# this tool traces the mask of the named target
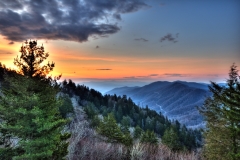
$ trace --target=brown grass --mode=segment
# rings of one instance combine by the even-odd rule
[[[162,144],[155,145],[143,144],[135,141],[133,146],[129,148],[121,144],[107,143],[106,140],[108,138],[98,135],[94,130],[89,127],[89,122],[85,119],[86,115],[81,109],[75,109],[75,116],[74,120],[70,124],[69,128],[72,134],[72,135],[69,141],[70,144],[68,149],[69,151],[67,158],[69,160],[201,160],[200,154],[193,152],[173,152],[167,147]]]

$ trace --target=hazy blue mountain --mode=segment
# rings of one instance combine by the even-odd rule
[[[163,81],[158,81],[141,87],[124,87],[116,88],[106,93],[109,94],[126,95],[132,98],[135,103],[140,104],[140,106],[145,107],[146,105],[150,108],[162,113],[170,118],[179,120],[180,122],[185,124],[189,127],[197,127],[203,125],[203,118],[199,113],[196,107],[202,105],[206,97],[210,95],[210,93],[208,90],[208,84],[202,83],[191,82],[177,81],[173,82]]]
[[[125,81],[121,80],[123,81],[117,80],[92,80],[84,82],[79,81],[81,80],[75,79],[74,80],[74,81],[81,85],[82,84],[83,84],[102,93],[103,94],[104,94],[108,91],[114,88],[118,87],[127,86],[131,87],[138,86],[143,86],[149,83],[138,81],[135,82],[131,81]]]

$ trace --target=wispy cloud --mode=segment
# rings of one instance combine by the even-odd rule
[[[179,33],[177,33],[176,32],[175,37],[171,34],[169,32],[168,34],[162,37],[161,36],[160,42],[168,41],[171,42],[176,43],[179,41],[177,39],[179,35]]]
[[[158,76],[160,74],[150,74],[149,76],[153,77],[154,76]]]
[[[159,4],[161,8],[162,7],[166,5],[165,3],[161,3]]]
[[[148,42],[148,40],[144,38],[135,38],[137,39],[133,39],[137,41]]]
[[[130,76],[126,77],[122,77],[125,79],[137,79],[137,77],[133,76]]]
[[[1,50],[0,49],[0,54],[12,54],[12,53],[7,51]]]
[[[134,76],[124,77],[122,78],[129,79],[149,79],[153,77],[159,76],[159,74],[151,74],[147,75],[143,76],[145,75],[138,76]]]
[[[57,39],[81,42],[87,41],[90,36],[104,36],[118,32],[120,29],[116,21],[121,20],[121,15],[127,13],[135,12],[143,8],[150,7],[142,0],[133,0],[123,1],[119,0],[115,1],[103,0],[80,0],[82,1],[75,0],[71,1],[65,0],[44,0],[38,1],[20,0],[22,1],[15,0],[9,1],[0,1],[0,26],[1,34],[11,41],[23,41],[27,39],[48,39],[57,40]],[[111,18],[111,22],[107,20]]]
[[[105,68],[102,68],[98,69],[95,70],[111,70],[113,69]]]
[[[149,76],[147,76],[135,76],[138,78],[145,78]]]
[[[14,42],[12,41],[7,44],[11,45],[15,43]]]
[[[205,76],[214,77],[219,77],[219,75],[217,74],[208,74]]]
[[[166,73],[163,75],[170,77],[185,77],[192,76],[190,74],[186,74],[172,73]]]

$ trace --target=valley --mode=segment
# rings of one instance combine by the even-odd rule
[[[203,117],[199,113],[197,107],[202,105],[207,96],[210,96],[210,92],[208,90],[208,85],[204,83],[189,82],[181,81],[167,82],[169,81],[159,81],[148,84],[142,87],[122,87],[113,89],[107,92],[106,94],[126,95],[132,98],[135,103],[142,107],[148,106],[149,108],[161,113],[165,116],[169,117],[171,119],[175,119],[189,127],[193,128],[204,127]]]

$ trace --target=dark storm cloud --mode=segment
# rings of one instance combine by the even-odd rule
[[[23,0],[5,0],[0,2],[0,34],[4,36],[11,41],[22,41],[28,39],[50,39],[54,40],[58,39],[82,42],[87,41],[90,36],[104,36],[118,32],[120,28],[116,22],[121,19],[121,14],[133,12],[149,6],[141,0],[83,0],[79,1],[75,0],[39,0],[35,1]]]
[[[179,35],[179,33],[177,33],[175,37],[171,34],[170,33],[164,36],[160,39],[160,42],[167,41],[173,42],[174,43],[178,42],[177,39]]]
[[[95,69],[98,70],[111,70],[113,69],[104,68],[102,69]]]
[[[19,0],[7,0],[9,1],[6,0],[7,2],[0,1],[0,9],[4,8],[8,8],[9,7],[13,9],[21,9],[23,7]]]
[[[134,40],[138,41],[147,42],[148,40],[144,38],[138,38],[134,39]]]
[[[117,13],[113,14],[113,17],[118,20],[122,20],[121,17],[121,15]]]

